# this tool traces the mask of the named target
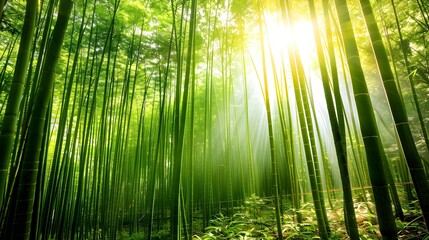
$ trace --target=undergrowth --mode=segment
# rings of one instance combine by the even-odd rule
[[[234,213],[228,215],[220,211],[209,220],[209,225],[202,231],[193,233],[192,239],[197,240],[228,239],[278,239],[276,225],[274,205],[271,199],[263,199],[255,196],[246,199],[243,206],[234,208]],[[282,227],[283,239],[290,240],[301,240],[320,239],[318,233],[316,215],[311,203],[303,204],[300,209],[287,208],[282,217]],[[420,209],[414,208],[417,204],[403,205],[405,217],[404,221],[396,220],[396,225],[398,232],[398,238],[402,240],[429,240],[429,234],[425,226]],[[361,240],[372,240],[381,239],[377,221],[375,214],[375,208],[373,204],[369,202],[357,202],[355,205],[356,216]],[[332,200],[332,207],[327,208],[327,212],[330,226],[330,239],[348,239],[347,231],[345,227],[343,209],[341,200]],[[144,233],[135,233],[131,234],[124,230],[116,239],[127,240],[143,240],[150,239]],[[169,239],[169,232],[167,228],[152,232],[152,239]],[[201,230],[202,226],[202,219],[197,219],[194,223],[194,230]],[[298,224],[297,217],[299,213],[302,217],[302,221]]]
[[[210,226],[206,227],[203,233],[194,235],[193,239],[200,239],[204,240],[217,239],[277,239],[275,224],[274,205],[269,201],[253,196],[245,201],[244,207],[236,209],[237,211],[231,216],[226,216],[221,213],[216,214],[214,218],[210,221]],[[301,240],[319,239],[315,212],[311,204],[305,204],[299,209],[290,209],[283,214],[282,227],[283,239],[294,239]],[[399,239],[407,240],[418,239],[429,240],[429,234],[423,222],[422,216],[418,209],[411,208],[403,210],[407,217],[404,221],[396,220]],[[356,216],[358,223],[359,233],[362,240],[370,240],[381,239],[381,235],[379,231],[373,204],[369,203],[358,203],[356,206]],[[330,225],[330,239],[348,239],[347,233],[344,222],[344,218],[342,202],[338,200],[333,203],[334,208],[327,208]],[[299,213],[302,217],[302,222],[298,223],[295,216]]]

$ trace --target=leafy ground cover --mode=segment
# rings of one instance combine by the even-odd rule
[[[274,206],[272,199],[263,199],[255,196],[246,199],[242,206],[234,208],[234,213],[229,215],[221,211],[216,214],[209,221],[209,225],[203,230],[202,218],[196,217],[194,224],[194,229],[193,240],[200,240],[223,239],[278,239],[277,232],[275,228],[276,224]],[[291,209],[284,211],[282,222],[283,239],[291,239],[301,240],[320,239],[317,228],[316,215],[311,203],[306,203],[299,209]],[[398,232],[398,238],[404,240],[429,240],[429,233],[425,226],[423,218],[420,209],[416,208],[417,204],[403,204],[405,219],[402,221],[396,218],[396,224]],[[356,216],[359,228],[359,233],[361,240],[372,240],[381,239],[377,221],[375,214],[375,207],[373,203],[369,202],[359,202],[355,204]],[[330,239],[348,239],[344,221],[343,209],[341,200],[331,199],[331,205],[327,208],[331,232],[330,233]],[[122,231],[117,238],[123,240],[145,240],[149,237],[142,232],[130,234],[128,231]],[[161,230],[152,232],[152,239],[160,240],[169,238],[169,227],[167,223]],[[302,216],[302,222],[298,224],[297,219],[298,214]]]
[[[275,225],[274,205],[260,198],[254,197],[247,200],[244,207],[236,209],[238,211],[231,216],[226,216],[221,213],[216,214],[205,231],[194,235],[193,239],[277,239]],[[314,211],[311,204],[307,204],[298,210],[287,210],[283,216],[283,228],[282,230],[284,239],[319,239]],[[429,240],[429,234],[426,228],[421,214],[417,208],[404,209],[406,216],[405,221],[396,220],[399,239],[418,239]],[[362,240],[366,240],[381,239],[381,235],[378,229],[377,221],[374,213],[374,206],[370,203],[358,203],[356,209],[356,215],[359,226],[359,233]],[[333,203],[334,208],[327,208],[331,228],[330,239],[348,239],[344,223],[344,216],[342,211],[341,202],[339,201]],[[295,218],[298,213],[302,215],[302,223],[297,223]]]

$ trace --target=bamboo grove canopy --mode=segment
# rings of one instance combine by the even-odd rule
[[[423,235],[429,223],[429,140],[428,136],[429,82],[429,2],[424,0],[212,0],[0,0],[0,239],[175,239],[254,238],[279,239],[302,235],[309,221],[315,226],[313,233],[323,239],[346,237],[359,240],[365,234],[357,228],[362,224],[361,208],[373,217],[376,235],[385,239],[398,239],[411,208],[421,221]],[[229,217],[242,230],[234,233],[215,224]],[[268,231],[244,230],[244,222]]]

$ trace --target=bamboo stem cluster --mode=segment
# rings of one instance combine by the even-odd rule
[[[315,216],[319,235],[323,239],[331,238],[334,223],[329,213],[335,210],[334,200],[338,198],[343,204],[344,224],[351,239],[359,239],[356,203],[362,200],[371,212],[370,200],[374,201],[381,234],[384,239],[398,239],[392,203],[398,218],[403,218],[402,194],[394,185],[412,179],[413,184],[406,187],[407,198],[412,201],[414,188],[427,226],[429,217],[429,184],[424,163],[424,147],[418,144],[406,98],[399,71],[406,72],[424,141],[427,137],[422,101],[419,97],[410,53],[406,46],[394,0],[390,1],[400,44],[389,43],[389,52],[385,49],[384,39],[370,1],[361,0],[356,11],[364,17],[361,31],[358,19],[345,0],[297,1],[258,1],[254,4],[239,0],[213,1],[93,1],[49,0],[39,2],[28,0],[18,47],[14,47],[18,38],[10,35],[8,44],[0,46],[1,73],[0,80],[0,239],[109,239],[141,234],[149,239],[191,239],[197,231],[216,229],[211,225],[224,214],[238,219],[240,210],[253,215],[257,223],[263,214],[257,209],[242,209],[247,202],[259,196],[273,201],[271,225],[273,238],[282,239],[287,236],[287,214],[292,211],[294,224],[300,224]],[[422,17],[419,25],[427,30],[427,3],[417,0],[415,9]],[[294,29],[304,17],[309,21],[310,33],[303,40]],[[378,116],[377,98],[387,98],[384,106],[393,121]],[[391,159],[384,134],[393,136],[398,156]],[[381,95],[375,92],[373,77],[366,69],[379,73]],[[393,61],[389,56],[397,47],[403,53],[403,59]],[[301,209],[309,201],[315,213],[302,214]],[[362,38],[369,43],[373,53],[361,51]],[[0,1],[0,20],[6,14]],[[225,230],[225,238],[240,237],[231,235]],[[366,64],[367,58],[376,60]]]

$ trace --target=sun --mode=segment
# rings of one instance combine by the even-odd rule
[[[276,66],[280,66],[280,62],[288,62],[287,57],[288,59],[288,52],[291,48],[295,48],[295,51],[299,54],[308,81],[312,90],[314,98],[324,98],[324,94],[319,75],[319,72],[315,66],[318,62],[317,57],[317,50],[315,41],[313,25],[310,19],[301,19],[296,21],[289,27],[275,15],[269,14],[265,14],[265,30],[264,34],[265,42],[265,47],[271,51]]]
[[[312,22],[310,19],[301,18],[295,21],[289,26],[283,21],[279,15],[275,14],[266,13],[261,27],[257,24],[251,28],[251,38],[248,42],[248,53],[251,57],[254,72],[253,77],[259,80],[254,81],[257,85],[262,86],[263,67],[264,63],[266,67],[266,75],[268,80],[270,99],[275,100],[277,89],[284,89],[286,83],[288,88],[293,89],[293,84],[291,77],[289,58],[289,54],[292,48],[299,54],[312,95],[317,104],[316,105],[324,103],[324,95],[322,83],[320,80],[320,73],[317,67],[318,62],[317,53]],[[287,82],[282,82],[279,78],[283,73],[288,78]],[[262,62],[262,54],[265,55],[265,63]]]
[[[285,64],[288,65],[290,49],[294,49],[297,54],[299,54],[302,63],[306,71],[314,67],[317,62],[317,53],[312,23],[310,19],[300,18],[295,21],[291,24],[286,24],[284,20],[278,14],[270,13],[265,13],[262,21],[253,23],[248,30],[248,35],[246,43],[247,47],[247,51],[257,72],[261,72],[262,61],[264,56],[267,69],[274,70]]]
[[[295,41],[295,47],[301,57],[304,64],[311,60],[314,56],[315,50],[315,46],[312,23],[308,20],[299,20],[293,23],[290,28],[275,15],[269,14],[265,14],[265,22],[264,26],[265,30],[264,36],[266,44],[273,53],[274,55],[283,54],[287,53],[287,50],[291,48]],[[275,56],[277,58],[283,56]]]
[[[266,59],[274,60],[276,65],[288,59],[288,51],[293,47],[300,56],[304,66],[311,66],[317,60],[317,53],[312,24],[311,20],[302,18],[295,21],[289,27],[281,18],[278,14],[269,13],[265,13],[263,19],[261,27],[258,23],[254,23],[249,30],[249,37],[247,41],[247,47],[252,56],[253,59],[259,59],[262,52],[265,52]],[[264,44],[262,50],[261,39]]]

